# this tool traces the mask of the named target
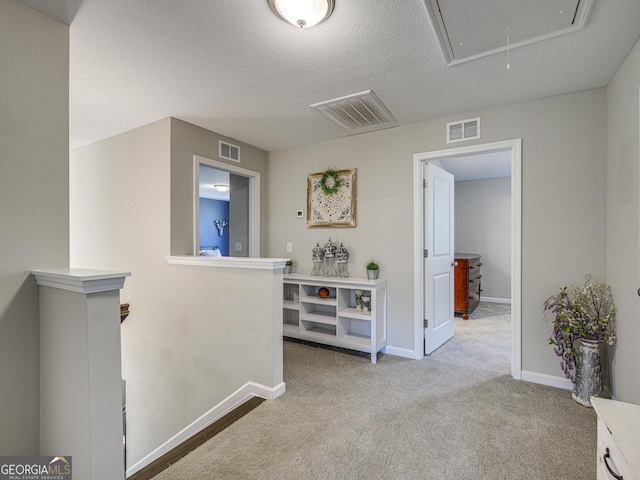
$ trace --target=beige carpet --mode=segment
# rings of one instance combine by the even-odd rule
[[[479,335],[475,342],[471,329],[492,330],[481,326],[479,317],[456,327],[456,337],[430,356],[418,361],[381,354],[377,366],[362,357],[291,342],[284,342],[286,393],[274,401],[267,401],[159,475],[155,480],[228,479],[530,479],[579,480],[594,479],[596,475],[596,421],[594,412],[573,402],[569,391],[514,380],[509,377],[509,335],[491,345]],[[497,337],[506,328],[494,317]],[[490,351],[502,352],[502,359],[491,358]],[[466,348],[471,360],[460,353]],[[484,352],[475,343],[484,344]]]
[[[472,367],[480,367],[484,369],[507,374],[511,373],[511,323],[510,304],[483,302],[470,314],[469,320],[464,320],[460,317],[455,317],[454,338],[431,354],[431,358]]]

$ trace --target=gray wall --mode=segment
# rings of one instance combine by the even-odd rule
[[[479,253],[482,257],[482,298],[489,299],[511,300],[511,181],[509,177],[455,182],[455,250],[460,253]]]
[[[171,117],[171,175],[170,179],[171,187],[171,255],[193,254],[193,233],[194,229],[193,196],[194,155],[240,167],[260,173],[264,185],[267,167],[266,160],[268,155],[263,151],[244,143],[220,135]],[[240,147],[241,151],[241,163],[228,161],[218,156],[218,145],[219,139]],[[261,215],[260,222],[263,226],[266,221],[266,189],[263,185],[261,192]],[[262,227],[260,241],[264,247],[267,240]],[[230,249],[233,250],[233,244],[234,240],[230,239]],[[243,242],[244,248],[247,242]]]
[[[375,258],[381,266],[381,277],[388,279],[388,344],[400,351],[413,349],[413,189],[413,154],[449,148],[445,141],[445,123],[480,116],[482,123],[482,139],[452,145],[456,146],[523,138],[522,286],[522,368],[527,371],[563,377],[558,360],[547,341],[551,325],[542,321],[542,304],[559,286],[571,281],[581,281],[587,272],[602,278],[605,272],[606,104],[605,89],[601,88],[448,117],[421,123],[271,152],[269,156],[268,229],[269,243],[268,256],[292,256],[297,262],[297,271],[311,272],[311,247],[329,237],[344,244],[350,250],[350,269],[353,276],[365,276],[364,264],[370,258]],[[304,220],[295,219],[295,210],[305,208],[307,174],[324,170],[328,167],[358,169],[357,228],[307,229]],[[287,255],[286,242],[293,242],[293,252]]]
[[[29,272],[35,268],[52,268],[68,266],[68,87],[68,70],[69,28],[13,0],[3,0],[0,4],[0,66],[0,209],[0,395],[0,455],[33,455],[38,453],[39,419],[39,330],[38,289]]]
[[[230,186],[229,219],[229,230],[230,234],[229,245],[229,256],[246,257],[249,255],[249,193],[249,179],[238,175],[230,175]],[[237,251],[235,250],[236,243],[240,243],[241,249]]]
[[[193,248],[194,154],[217,159],[218,135],[182,122],[168,118],[74,151],[71,155],[71,262],[73,266],[132,272],[121,291],[121,302],[130,304],[130,314],[122,326],[122,377],[127,381],[128,467],[144,461],[150,453],[250,381],[270,386],[283,380],[272,375],[273,359],[282,362],[272,338],[273,294],[282,284],[275,285],[272,271],[252,272],[233,269],[218,269],[168,265],[165,257],[175,248],[180,254]],[[263,152],[243,148],[243,168],[265,170]],[[248,291],[254,301],[246,302]]]
[[[229,230],[228,226],[223,228],[223,234],[219,235],[219,231],[214,222],[217,220],[229,220],[229,201],[223,200],[217,200],[201,197],[199,199],[199,222],[200,226],[199,239],[199,244],[200,248],[207,246],[218,246],[221,256],[229,256]]]
[[[620,400],[640,404],[640,343],[639,298],[637,290],[640,286],[639,269],[640,260],[639,253],[640,238],[639,233],[639,128],[640,44],[637,43],[607,88],[607,229],[607,279],[613,289],[615,301],[619,309],[617,316],[618,340],[612,359],[612,378],[614,395]]]

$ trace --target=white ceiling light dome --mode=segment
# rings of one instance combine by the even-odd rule
[[[301,28],[308,28],[320,23],[330,16],[334,7],[334,0],[268,0],[271,7],[278,16],[290,23]]]

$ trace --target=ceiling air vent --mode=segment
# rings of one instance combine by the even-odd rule
[[[316,109],[347,130],[355,130],[359,131],[383,128],[395,125],[397,121],[389,111],[376,96],[373,91],[369,90],[363,92],[311,105],[311,107]]]
[[[220,158],[222,158],[240,163],[240,147],[224,142],[220,140],[219,143],[219,154]]]

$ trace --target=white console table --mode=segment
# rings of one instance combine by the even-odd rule
[[[352,277],[347,278],[314,276],[299,274],[284,275],[283,302],[283,336],[305,340],[348,349],[370,353],[372,363],[376,363],[377,352],[386,346],[386,279],[370,280],[366,278]],[[370,311],[366,313],[356,310],[355,290],[363,290],[370,298]],[[328,297],[317,296],[320,288],[325,288],[330,292]],[[293,300],[297,291],[297,303]]]

